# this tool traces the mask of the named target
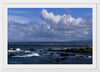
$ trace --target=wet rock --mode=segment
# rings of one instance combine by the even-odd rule
[[[36,49],[31,48],[30,51],[36,51]]]
[[[79,53],[91,53],[92,56],[92,47],[85,47],[87,48],[81,47],[83,48],[77,48],[79,49],[75,48],[65,49],[60,49],[56,50],[48,49],[48,51],[57,51],[62,52],[66,52]]]
[[[55,53],[50,53],[50,55],[53,55]]]
[[[76,56],[76,54],[70,54],[70,56]]]
[[[7,49],[10,50],[15,50],[17,49],[11,48]]]
[[[50,48],[46,51],[52,51],[52,49]]]
[[[49,53],[49,56],[51,56],[55,53]]]
[[[42,53],[37,53],[40,55],[42,55]]]
[[[85,48],[87,49],[91,49],[93,47],[89,46],[87,47]]]
[[[83,47],[78,49],[81,51],[85,50],[85,48]]]
[[[63,60],[67,59],[68,58],[64,57],[62,58],[60,59]]]
[[[92,48],[86,48],[84,51],[84,53],[91,53],[92,55]]]
[[[8,57],[17,56],[15,54],[11,53]]]
[[[75,54],[72,54],[60,53],[60,56],[75,56]]]

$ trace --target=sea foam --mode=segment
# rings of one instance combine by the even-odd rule
[[[11,56],[14,57],[30,57],[35,56],[39,56],[39,54],[37,53],[33,53],[31,54],[21,55]]]

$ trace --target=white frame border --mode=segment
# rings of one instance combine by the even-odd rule
[[[96,36],[96,29],[95,31],[96,27],[95,25],[96,23],[96,14],[95,16],[96,12],[96,4],[53,4],[47,3],[49,4],[46,3],[42,4],[44,3],[40,4],[4,4],[4,13],[3,11],[4,15],[4,31],[3,29],[4,33],[4,37],[3,35],[4,39],[4,45],[5,43],[4,47],[5,49],[4,54],[5,56],[4,57],[4,63],[6,63],[4,66],[8,68],[10,67],[14,67],[12,68],[17,67],[22,67],[23,66],[27,68],[27,67],[42,68],[49,68],[47,67],[52,68],[96,68],[96,44],[94,44],[96,41],[95,36]],[[35,64],[31,65],[27,64],[18,64],[18,65],[17,64],[13,65],[15,64],[11,64],[5,65],[7,64],[7,60],[6,62],[5,59],[6,61],[8,57],[7,56],[7,48],[9,48],[5,45],[9,45],[6,43],[8,43],[7,34],[8,27],[7,26],[7,21],[8,23],[7,18],[8,16],[7,15],[8,11],[6,10],[9,8],[68,8],[66,7],[71,8],[93,8],[93,32],[94,34],[95,33],[94,35],[93,33],[93,41],[94,41],[93,44],[93,64],[88,65],[90,64],[83,64],[85,65],[81,64],[80,65],[78,64],[73,64],[69,65],[69,64],[64,65],[62,64],[59,65],[55,64],[53,65],[49,64],[51,65],[47,64],[46,65],[44,64],[39,65]],[[16,67],[15,65],[16,65],[17,65]]]
[[[5,58],[3,58],[4,59],[4,61],[2,65],[4,69],[6,68],[6,70],[10,68],[11,70],[14,70],[15,68],[20,68],[20,70],[19,70],[20,71],[20,70],[25,70],[23,68],[32,68],[35,69],[36,71],[41,71],[42,72],[42,71],[47,71],[48,68],[52,68],[55,69],[57,72],[60,72],[60,70],[63,68],[64,70],[63,70],[65,72],[66,71],[74,72],[75,71],[79,72],[80,71],[83,72],[83,71],[80,70],[82,68],[82,70],[83,70],[83,67],[78,66],[78,69],[76,69],[76,67],[75,68],[74,67],[70,67],[70,68],[69,67],[67,69],[65,69],[66,67],[63,67],[61,66],[60,67],[58,65],[55,65],[53,67],[51,66],[51,67],[47,67],[45,66],[45,67],[43,67],[41,66],[39,67],[38,66],[33,68],[33,66],[31,65],[30,66],[22,65],[19,66],[19,65],[17,65],[15,66],[14,64],[13,66],[7,66],[7,65],[5,65]],[[3,40],[5,41],[6,40],[6,37],[5,36],[7,35],[5,33],[7,33],[5,29],[6,26],[3,27],[3,26],[1,25],[0,29],[1,28],[0,31],[3,35],[2,38],[0,38],[1,41],[0,42],[1,44],[3,44],[3,46],[2,45],[0,46],[1,48],[6,45],[4,45],[4,43]],[[98,72],[100,70],[96,68],[96,64],[95,67],[93,67],[93,69],[89,69],[89,68],[91,68],[91,67],[87,66],[88,67],[88,69],[86,68],[86,66],[84,66],[86,70],[84,70],[84,71],[87,71],[90,70],[92,72],[92,71],[95,71]],[[46,70],[42,70],[42,71],[37,69],[42,69],[42,68]],[[97,4],[98,2],[97,3],[90,3],[90,4]],[[96,16],[93,15],[94,17],[93,18],[96,19]],[[11,6],[12,4],[17,4],[17,3],[11,3]],[[95,29],[96,29],[96,26],[94,26],[94,24],[93,24],[93,27],[95,27]],[[6,51],[4,51],[4,49],[2,51],[4,51],[4,53],[3,54],[5,54]],[[97,21],[98,20],[98,16],[96,21],[99,22],[99,21]],[[96,36],[94,36],[96,42]],[[95,35],[96,35],[96,30],[94,31],[95,32]],[[5,3],[5,4],[10,4],[10,3]],[[98,61],[100,59],[100,56],[99,59],[97,58]],[[96,23],[96,22],[93,21],[93,23]],[[97,55],[98,56],[98,54],[100,54],[100,53],[98,53],[98,51],[97,52],[98,53]],[[73,70],[72,69],[70,70],[70,68],[73,68]],[[34,3],[34,4],[38,4],[38,3]],[[97,5],[97,8],[98,8],[99,6]],[[96,57],[96,55],[92,55]],[[39,6],[41,3],[39,3]],[[46,3],[46,4],[49,4],[49,3]],[[66,3],[63,3],[63,4],[66,4]],[[4,34],[3,34],[3,31],[4,31]],[[95,43],[95,46],[96,46],[96,43]],[[97,67],[98,67],[98,64],[97,64]],[[4,28],[3,30],[2,28]],[[58,68],[60,68],[60,70]],[[99,10],[99,9],[96,9]],[[96,52],[96,49],[95,49]],[[96,60],[95,60],[96,63]],[[100,64],[100,63],[97,61]],[[2,9],[0,8],[0,9]],[[6,9],[4,8],[4,9]],[[95,11],[94,12],[95,13]],[[5,17],[4,18],[5,19]],[[4,38],[3,37],[4,36]],[[8,71],[8,72],[10,72]],[[21,4],[21,3],[20,3]],[[42,3],[43,4],[43,3]],[[57,3],[58,4],[58,3]],[[60,3],[59,3],[60,4]],[[99,3],[100,4],[100,3]],[[3,5],[4,6],[4,5]],[[27,7],[27,6],[26,6]],[[39,7],[40,8],[40,7]],[[7,15],[6,15],[7,16]],[[2,17],[2,16],[1,16]],[[98,24],[98,23],[97,23]],[[7,28],[6,28],[7,29]],[[93,28],[94,29],[94,28]],[[3,38],[3,39],[2,38]],[[98,44],[98,43],[97,43]],[[97,45],[98,46],[98,45]],[[98,47],[97,47],[98,48]],[[98,49],[99,50],[99,49]],[[94,50],[93,50],[94,51]],[[100,65],[99,66],[100,66]],[[23,66],[23,67],[22,67]],[[13,69],[12,69],[13,68]],[[36,69],[35,68],[36,68]],[[28,69],[29,70],[29,69]],[[49,69],[50,70],[50,69]],[[51,70],[52,71],[52,70]],[[26,72],[26,71],[25,72]]]

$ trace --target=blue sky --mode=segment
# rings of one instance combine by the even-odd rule
[[[91,41],[92,39],[92,8],[8,8],[8,41],[11,42],[59,42],[76,41]]]

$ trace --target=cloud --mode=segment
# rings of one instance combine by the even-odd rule
[[[52,22],[56,24],[56,22],[57,24],[60,19],[60,15],[54,16],[54,14],[52,12],[50,13],[47,12],[47,10],[43,9],[41,13],[40,13],[42,18],[48,22]]]
[[[90,33],[87,31],[83,31],[84,34],[88,35]]]
[[[29,12],[23,11],[14,11],[10,10],[7,12],[12,13],[27,13]]]
[[[76,25],[80,23],[81,21],[82,23],[82,18],[78,18],[76,19],[71,16],[72,15],[68,15],[64,14],[63,16],[58,15],[54,15],[52,12],[48,13],[46,9],[43,9],[41,13],[40,14],[43,19],[48,23],[55,24],[60,24],[58,23],[62,24],[71,25]]]
[[[23,21],[16,20],[11,19],[13,18],[13,16],[10,20],[9,18],[8,25],[8,40],[11,41],[23,41],[30,42],[28,41],[35,42],[61,42],[82,40],[91,40],[92,38],[92,21],[91,19],[85,20],[84,21],[81,17],[76,19],[71,16],[72,15],[67,15],[65,14],[61,16],[62,15],[54,15],[53,12],[49,12],[45,9],[44,9],[40,12],[40,16],[45,22],[45,24],[43,23],[32,21],[31,22],[29,21],[28,23],[27,19],[26,22],[23,23],[25,20],[24,18],[20,19]]]
[[[20,16],[8,15],[8,21],[11,21],[9,20],[17,22],[24,24],[24,23],[28,23],[29,21],[27,18]]]
[[[73,18],[71,15],[66,15],[65,13],[64,15],[60,16],[60,15],[55,15],[52,12],[49,13],[49,12],[48,13],[46,9],[43,9],[42,12],[40,13],[43,20],[45,20],[47,22],[47,24],[52,25],[54,27],[60,29],[66,30],[66,29],[76,29],[76,28],[84,28],[90,25],[92,26],[92,20],[90,19],[90,20],[83,20],[81,17],[80,18],[77,18],[77,19]],[[53,24],[53,25],[52,24]]]

